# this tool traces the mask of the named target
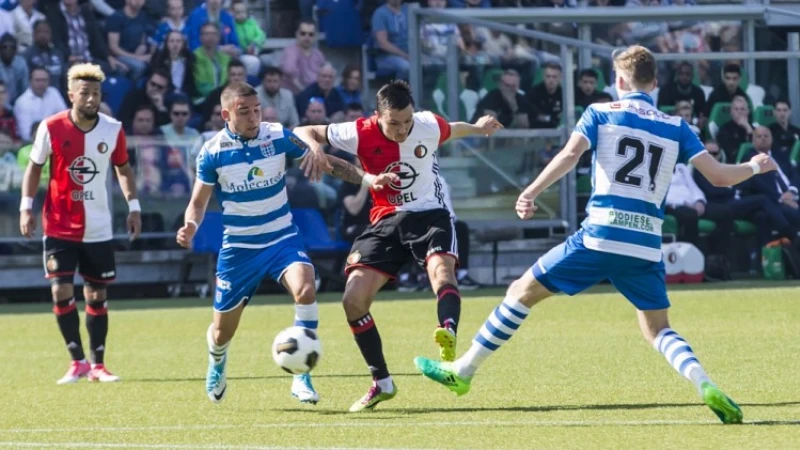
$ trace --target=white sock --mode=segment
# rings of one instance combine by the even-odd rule
[[[390,375],[389,377],[377,380],[376,382],[381,391],[386,393],[390,393],[394,390],[392,377]]]
[[[512,298],[507,296],[503,301],[489,316],[480,330],[475,336],[469,350],[453,364],[458,375],[462,377],[472,377],[479,366],[495,351],[508,341],[514,334],[530,312],[530,308],[520,303],[518,299]]]
[[[315,302],[307,305],[301,304],[295,304],[295,310],[294,325],[310,329],[316,332],[319,323],[318,306],[316,300]]]
[[[230,345],[230,341],[226,343],[221,345],[217,345],[214,340],[213,336],[214,324],[212,323],[209,327],[207,333],[207,338],[208,350],[209,354],[214,360],[217,364],[221,362],[227,351]]]
[[[694,383],[699,392],[702,394],[702,384],[707,382],[713,384],[696,357],[692,349],[686,341],[676,332],[670,328],[665,328],[658,333],[653,343],[654,348],[662,354],[676,371]]]

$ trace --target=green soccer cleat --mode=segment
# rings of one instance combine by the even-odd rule
[[[366,410],[373,410],[378,403],[393,399],[396,395],[398,391],[396,384],[392,381],[392,392],[388,393],[382,391],[376,382],[373,382],[373,384],[369,391],[349,408],[349,412],[358,412]]]
[[[451,362],[455,360],[456,350],[456,335],[450,328],[440,327],[434,331],[434,339],[440,348],[440,360],[447,362]]]
[[[461,377],[456,374],[452,367],[451,363],[434,361],[423,357],[415,357],[414,362],[416,367],[424,376],[445,386],[450,390],[459,396],[467,394],[470,390],[472,377]]]
[[[739,406],[731,399],[727,396],[717,387],[710,383],[706,382],[701,385],[703,399],[706,404],[718,417],[724,424],[741,424],[743,419],[743,414]]]

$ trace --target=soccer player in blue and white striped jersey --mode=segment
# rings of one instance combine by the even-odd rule
[[[214,192],[222,208],[224,231],[223,243],[218,260],[213,322],[207,332],[209,366],[206,384],[207,395],[215,403],[223,399],[227,386],[225,374],[228,347],[237,327],[244,308],[255,293],[263,278],[267,276],[287,287],[295,302],[294,325],[316,331],[318,324],[318,309],[315,300],[314,269],[292,219],[285,186],[286,158],[301,160],[301,166],[312,179],[318,179],[323,171],[352,183],[361,183],[377,190],[396,179],[396,174],[365,175],[363,171],[337,158],[325,155],[318,145],[312,148],[279,124],[261,122],[261,108],[255,89],[243,82],[227,87],[221,94],[222,116],[226,123],[225,128],[204,144],[197,158],[197,177],[190,202],[185,213],[185,225],[178,231],[177,242],[185,247],[189,247],[203,217],[211,196]],[[319,399],[308,374],[294,376],[291,393],[303,403],[317,403]]]
[[[606,279],[637,308],[640,327],[646,340],[682,375],[694,383],[704,401],[723,423],[741,423],[742,411],[709,378],[689,344],[669,325],[665,273],[661,250],[661,233],[665,198],[676,162],[691,163],[716,186],[731,186],[746,180],[755,174],[775,169],[775,163],[766,154],[740,165],[723,165],[707,153],[696,135],[682,119],[660,113],[649,94],[656,86],[656,61],[651,52],[639,45],[614,54],[615,81],[620,101],[591,105],[582,116],[566,146],[519,197],[515,206],[518,216],[526,220],[533,216],[538,195],[574,168],[585,150],[593,153],[592,192],[587,208],[588,217],[577,232],[543,256],[524,274],[510,286],[502,303],[491,314],[475,337],[470,349],[454,363],[443,363],[420,357],[415,359],[416,366],[424,375],[444,385],[459,395],[467,393],[478,366],[511,338],[529,314],[534,305],[558,292],[574,295]]]

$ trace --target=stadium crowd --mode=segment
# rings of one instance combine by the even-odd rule
[[[3,0],[0,7],[0,192],[16,192],[30,152],[30,143],[40,120],[66,108],[64,78],[69,65],[88,60],[100,64],[110,77],[105,84],[103,111],[119,119],[129,136],[130,151],[141,195],[162,198],[186,198],[194,178],[193,160],[203,141],[223,128],[218,97],[228,83],[247,80],[257,88],[265,120],[279,122],[288,128],[353,120],[370,112],[362,97],[362,69],[356,58],[337,68],[316,44],[319,37],[312,0],[297,1],[298,20],[292,43],[277,53],[265,47],[268,37],[243,0],[168,0],[165,4],[154,0]],[[730,190],[715,188],[691,170],[676,176],[668,199],[669,213],[677,219],[677,239],[699,244],[712,253],[729,249],[732,236],[747,231],[733,222],[739,219],[756,225],[759,246],[795,240],[800,227],[797,192],[800,175],[797,169],[799,128],[790,123],[791,104],[750,82],[739,61],[660,64],[660,89],[652,94],[662,112],[683,116],[704,139],[709,150],[724,161],[746,160],[756,152],[771,152],[782,169]],[[489,113],[509,129],[552,128],[562,126],[562,71],[556,47],[479,27],[426,23],[421,25],[425,94],[422,106],[444,115],[444,63],[450,37],[456,36],[463,83],[460,98],[464,121]],[[656,52],[740,51],[741,34],[739,23],[677,21],[592,26],[594,41],[613,45],[644,44]],[[370,31],[366,44],[378,78],[409,78],[408,9],[402,0],[362,1],[363,28]],[[366,194],[329,177],[322,184],[311,184],[294,169],[288,169],[288,190],[293,207],[321,209],[345,231],[364,222]],[[577,73],[575,103],[578,113],[593,103],[616,100],[616,91],[605,82],[613,78],[608,62],[600,59]],[[575,0],[426,0],[422,6],[433,8],[533,7],[576,8]],[[692,0],[592,0],[591,7],[691,6]],[[534,27],[555,34],[577,37],[576,24],[550,23]],[[558,146],[537,149],[538,168],[550,161]],[[713,230],[704,229],[701,218],[715,222]],[[588,160],[578,170],[579,176],[587,176]]]

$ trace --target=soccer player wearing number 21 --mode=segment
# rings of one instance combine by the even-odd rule
[[[126,223],[132,241],[141,231],[140,205],[136,197],[135,175],[129,163],[125,134],[119,121],[98,112],[101,102],[101,84],[106,77],[98,65],[78,64],[68,70],[68,94],[73,108],[48,118],[39,126],[23,181],[20,221],[21,234],[31,238],[35,227],[35,219],[32,211],[33,199],[40,181],[42,167],[49,159],[52,170],[42,217],[44,236],[44,261],[46,277],[50,279],[55,313],[60,330],[72,358],[72,365],[57,384],[74,383],[85,376],[91,381],[114,382],[120,379],[105,368],[104,361],[106,339],[108,331],[107,286],[115,277],[115,267],[112,219],[106,192],[108,168],[113,164],[130,212]],[[92,364],[86,361],[81,341],[79,316],[75,303],[73,278],[77,269],[84,280],[86,324],[89,335]]]
[[[177,232],[177,242],[188,249],[202,219],[213,191],[221,204],[225,230],[222,248],[219,252],[213,321],[207,332],[209,365],[206,382],[206,392],[211,401],[217,403],[223,399],[227,386],[225,373],[228,349],[244,308],[255,293],[263,278],[267,276],[282,284],[291,294],[295,302],[295,325],[316,331],[318,324],[318,308],[315,299],[314,269],[293,223],[285,187],[286,157],[301,159],[301,167],[312,180],[318,180],[324,171],[351,183],[365,183],[373,189],[380,189],[397,177],[389,174],[379,177],[364,177],[364,172],[340,159],[310,150],[306,144],[280,125],[262,122],[260,103],[255,89],[245,83],[234,83],[225,88],[221,95],[222,117],[226,123],[225,128],[204,144],[197,158],[197,177],[190,202],[185,213],[185,225]],[[319,399],[308,374],[294,376],[290,393],[303,403],[317,403]]]
[[[648,94],[656,87],[656,62],[651,52],[639,45],[614,53],[615,83],[621,99],[617,102],[591,105],[582,116],[566,146],[518,198],[515,208],[520,219],[530,219],[536,210],[536,198],[547,188],[573,169],[585,151],[593,151],[593,190],[587,209],[588,216],[578,231],[539,259],[532,268],[511,284],[502,303],[493,311],[473,340],[471,348],[454,363],[441,363],[420,357],[415,358],[415,365],[425,376],[444,385],[459,395],[467,394],[477,368],[516,332],[534,305],[558,292],[574,295],[605,279],[609,279],[617,290],[636,307],[640,328],[646,340],[663,355],[671,366],[694,384],[703,400],[723,423],[741,423],[743,415],[737,404],[723,393],[710,379],[687,341],[670,327],[664,267],[661,250],[661,229],[664,213],[664,202],[676,162],[689,162],[717,187],[735,185],[759,173],[776,169],[776,163],[766,154],[757,155],[750,162],[737,165],[723,165],[707,153],[697,137],[682,119],[661,114]]]
[[[376,293],[409,261],[413,260],[426,269],[437,297],[438,328],[434,331],[434,340],[440,347],[441,360],[451,361],[455,358],[456,328],[459,320],[461,300],[455,275],[458,254],[455,230],[439,175],[437,150],[445,141],[473,135],[491,135],[503,126],[494,117],[483,116],[474,124],[459,122],[449,123],[442,118],[429,112],[414,112],[414,103],[408,84],[402,81],[392,81],[378,90],[376,115],[351,122],[321,126],[300,127],[294,130],[300,138],[312,142],[312,147],[329,143],[334,147],[357,155],[369,176],[382,176],[388,173],[397,174],[398,178],[387,189],[372,193],[373,207],[370,213],[371,226],[355,240],[345,268],[348,277],[343,298],[344,309],[352,332],[373,377],[373,385],[364,396],[350,407],[351,412],[373,409],[378,403],[395,397],[397,389],[388,371],[382,348],[381,339],[369,310]]]

